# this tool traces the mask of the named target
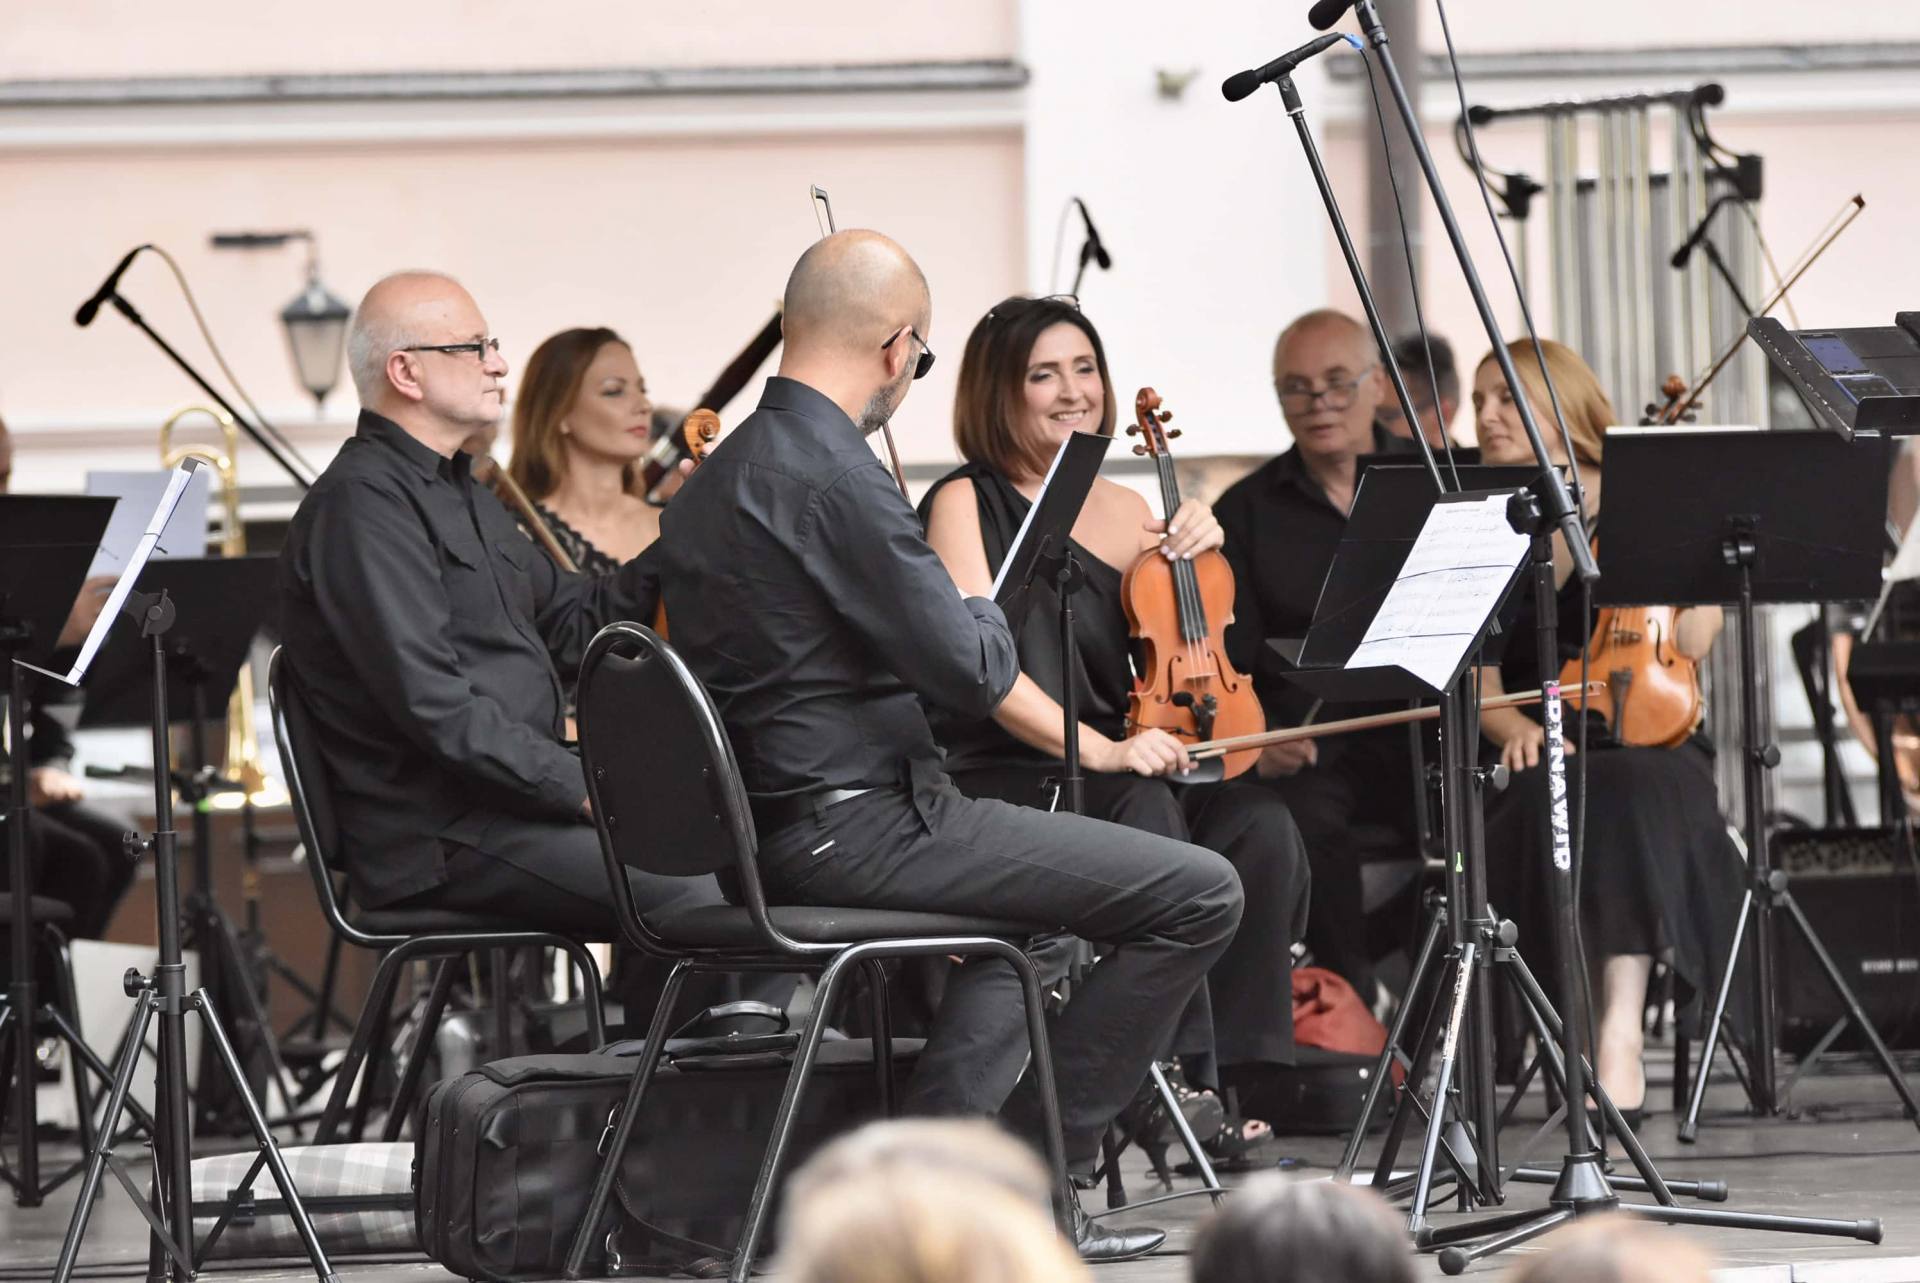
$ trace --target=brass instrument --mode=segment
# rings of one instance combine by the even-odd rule
[[[219,546],[222,556],[243,556],[247,549],[241,516],[237,473],[238,427],[226,412],[207,406],[189,406],[168,418],[159,430],[158,441],[163,468],[171,469],[190,457],[210,466],[218,479],[221,495]],[[227,713],[227,738],[222,765],[223,774],[241,784],[242,794],[215,794],[215,802],[224,797],[239,797],[260,802],[279,796],[278,790],[271,790],[260,757],[254,714],[254,692],[250,662],[242,665]],[[173,447],[174,428],[184,419],[197,414],[209,416],[217,425],[224,441],[221,450],[202,443]]]

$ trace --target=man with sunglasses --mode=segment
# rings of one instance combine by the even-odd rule
[[[1106,1125],[1130,1102],[1191,996],[1238,926],[1243,894],[1233,866],[1212,851],[1115,824],[961,796],[946,775],[924,705],[981,720],[1005,699],[1018,676],[1018,656],[1002,611],[988,598],[963,597],[865,438],[895,413],[915,378],[929,368],[930,293],[921,271],[898,245],[874,232],[844,231],[821,239],[799,260],[786,287],[782,360],[758,407],[702,462],[664,513],[658,565],[674,642],[716,700],[753,806],[760,872],[773,902],[952,913],[1025,923],[1103,942],[1105,954],[1055,1023],[1051,1042],[1069,1160],[1095,1157]],[[1019,998],[1012,968],[988,959],[956,967],[903,1102],[909,1113],[961,1115],[1000,1111],[1010,1086],[988,1071],[1003,1058],[978,1054]],[[1106,1230],[1080,1216],[1076,1236],[1083,1256],[1113,1260],[1150,1251],[1165,1238],[1158,1230]],[[1035,1103],[1028,1083],[1006,1111],[1031,1133]]]
[[[1272,372],[1275,391],[1294,445],[1227,490],[1213,508],[1227,535],[1224,550],[1236,575],[1235,620],[1226,637],[1235,666],[1252,674],[1271,728],[1300,725],[1315,711],[1313,698],[1283,678],[1285,666],[1265,641],[1304,635],[1348,517],[1358,480],[1356,460],[1372,449],[1375,415],[1392,392],[1372,336],[1362,323],[1334,309],[1307,312],[1284,329],[1275,344]],[[1379,998],[1365,926],[1355,831],[1362,826],[1390,829],[1397,839],[1418,842],[1410,740],[1404,727],[1372,732],[1276,745],[1264,751],[1256,769],[1285,798],[1305,842],[1312,878],[1306,943],[1318,962],[1344,976],[1370,1006]],[[1341,717],[1375,711],[1359,706],[1342,706]]]
[[[354,900],[362,909],[437,908],[490,913],[511,924],[610,941],[618,936],[579,758],[563,740],[563,697],[556,666],[576,667],[591,636],[608,620],[652,617],[658,587],[644,554],[609,576],[564,575],[526,537],[490,490],[474,483],[463,442],[498,422],[507,365],[473,298],[445,276],[414,272],[387,277],[367,292],[348,337],[349,366],[362,406],[358,428],[303,500],[291,525],[279,564],[284,660],[307,708],[334,800],[339,841]],[[631,874],[642,906],[721,900],[717,885]]]

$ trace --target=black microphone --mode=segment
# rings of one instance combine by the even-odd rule
[[[1308,16],[1309,23],[1314,29],[1324,31],[1337,23],[1353,5],[1353,0],[1317,0],[1310,10]]]
[[[86,328],[92,323],[101,305],[115,293],[118,281],[135,257],[150,246],[143,243],[127,253],[91,297],[80,305],[74,316],[75,325]]]
[[[1694,251],[1706,239],[1716,213],[1721,206],[1735,198],[1724,194],[1713,202],[1687,239],[1673,254],[1670,259],[1671,266],[1675,269],[1683,268]]]
[[[1111,270],[1111,257],[1105,248],[1083,201],[1077,196],[1071,199],[1080,212],[1086,232],[1086,242],[1082,250],[1081,259],[1082,267],[1091,258],[1101,270]]]
[[[1320,36],[1254,70],[1243,71],[1227,79],[1222,85],[1223,96],[1230,102],[1239,101],[1250,95],[1262,85],[1273,82],[1289,74],[1302,63],[1349,37],[1339,33]]]

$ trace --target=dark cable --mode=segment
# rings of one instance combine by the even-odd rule
[[[1384,167],[1388,176],[1405,260],[1409,276],[1409,291],[1424,352],[1435,413],[1439,416],[1441,399],[1430,336],[1420,300],[1419,276],[1414,263],[1401,193],[1393,172],[1384,112],[1378,91],[1376,74],[1371,57],[1363,49],[1362,59],[1374,105],[1383,158],[1388,162]],[[1454,455],[1451,435],[1442,420],[1442,446],[1456,492],[1462,488]],[[1424,437],[1424,424],[1417,421],[1409,426]],[[1394,360],[1392,351],[1382,357]]]

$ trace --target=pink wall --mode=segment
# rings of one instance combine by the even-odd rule
[[[740,66],[894,62],[1008,57],[1014,44],[1015,0],[905,0],[882,6],[851,0],[574,0],[552,7],[516,0],[337,0],[321,5],[212,0],[160,7],[142,0],[15,0],[0,13],[0,77],[43,78],[294,72],[344,72],[715,65]]]

